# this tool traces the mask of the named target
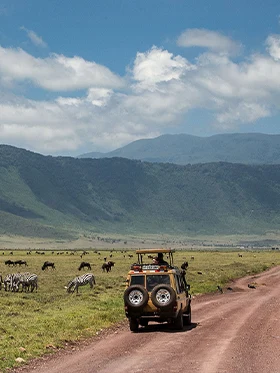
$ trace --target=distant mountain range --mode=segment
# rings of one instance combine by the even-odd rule
[[[121,158],[91,159],[80,159],[68,157],[57,157],[45,156],[2,144],[0,150],[0,234],[14,234],[32,236],[65,238],[86,231],[99,232],[192,234],[218,234],[257,233],[280,229],[280,165],[246,165],[223,162],[191,165],[159,164]]]
[[[79,158],[104,158],[121,157],[131,159],[135,159],[150,162],[157,162],[180,164],[180,165],[214,162],[225,162],[249,164],[280,164],[280,135],[271,135],[255,133],[242,134],[228,134],[216,135],[209,137],[200,137],[183,134],[175,135],[163,135],[153,139],[144,139],[135,141],[123,147],[107,153],[96,153],[94,152],[81,155]]]

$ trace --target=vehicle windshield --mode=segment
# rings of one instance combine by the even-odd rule
[[[170,279],[169,275],[147,275],[146,278],[146,288],[148,292],[151,292],[153,288],[157,285],[162,284],[166,284],[170,285]]]

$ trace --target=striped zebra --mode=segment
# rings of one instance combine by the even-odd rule
[[[22,285],[22,278],[25,276],[27,276],[31,274],[28,272],[24,272],[26,273],[15,273],[11,274],[11,289],[9,289],[15,292],[18,292],[19,290],[20,285]]]
[[[21,274],[21,275],[17,284],[17,292],[19,289],[20,284],[22,287],[22,292],[24,289],[26,293],[28,291],[32,292],[36,289],[37,292],[38,286],[38,276],[35,274],[25,273]]]
[[[23,290],[27,291],[31,290],[31,292],[38,288],[38,276],[35,274],[31,274],[28,272],[24,272],[26,273],[17,273],[7,274],[5,277],[3,282],[5,291],[9,291],[18,292],[21,286],[23,292]]]
[[[7,291],[13,290],[12,289],[12,274],[7,274],[4,278],[3,282],[4,286],[4,290]]]
[[[90,284],[90,288],[92,289],[94,284],[96,283],[95,280],[94,275],[91,273],[86,273],[86,274],[79,276],[75,278],[69,282],[66,288],[68,293],[72,292],[72,293],[76,290],[77,294],[78,292],[78,290],[79,286],[83,286],[87,284]]]
[[[3,282],[4,286],[4,290],[7,291],[18,291],[18,283],[22,274],[18,273],[11,273],[6,275]]]

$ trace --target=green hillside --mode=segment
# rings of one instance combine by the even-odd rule
[[[212,163],[181,166],[172,164],[150,163],[120,158],[96,159],[78,159],[67,157],[58,157],[44,156],[9,146],[1,145],[0,153],[0,234],[6,233],[46,237],[66,237],[84,230],[114,232],[161,233],[212,234],[261,233],[269,230],[278,229],[280,221],[279,211],[280,205],[280,165],[245,165],[229,163]]]
[[[226,134],[216,135],[209,137],[201,137],[184,134],[174,135],[163,135],[153,139],[144,139],[133,142],[123,147],[108,153],[89,153],[79,156],[82,158],[87,158],[122,157],[130,159],[137,159],[150,162],[168,162],[182,165],[213,162],[225,162],[251,164],[280,164],[280,135],[271,135],[255,133],[244,134]]]

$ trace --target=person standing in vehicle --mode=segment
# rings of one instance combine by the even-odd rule
[[[163,257],[163,253],[158,253],[157,259],[156,259],[159,265],[169,265],[168,262],[165,261]]]

